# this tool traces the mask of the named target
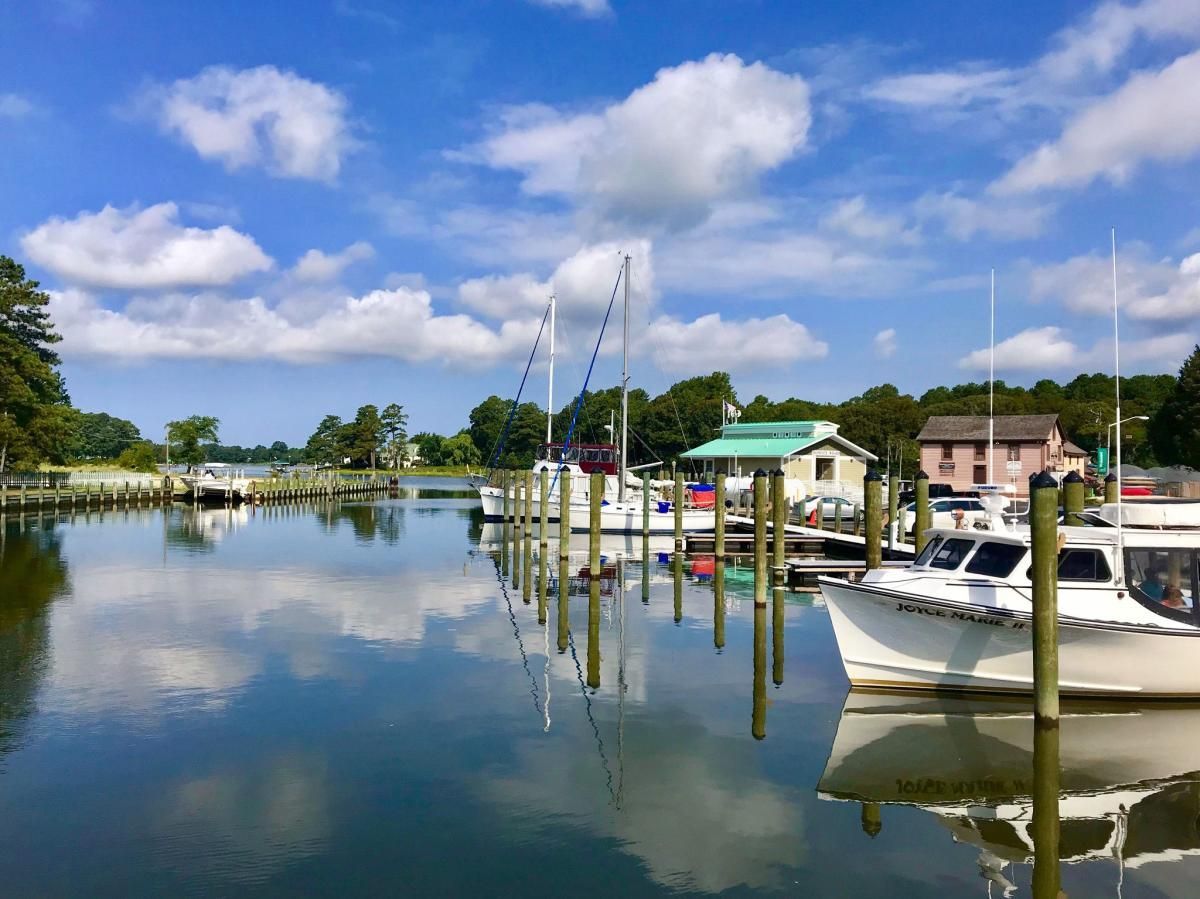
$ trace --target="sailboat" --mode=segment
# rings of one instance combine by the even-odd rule
[[[594,472],[604,473],[606,492],[617,490],[617,447],[611,443],[574,443],[553,441],[553,404],[554,382],[556,297],[552,294],[541,327],[549,326],[548,385],[546,440],[537,448],[532,469],[535,485],[531,504],[534,517],[540,518],[540,474],[544,469],[550,473],[549,497],[556,500],[560,494],[562,478],[571,477],[571,506],[586,507],[589,502],[590,478]],[[475,485],[480,495],[485,521],[501,521],[505,519],[503,484],[492,482],[496,471],[495,464],[502,449],[508,427],[519,404],[524,379],[511,408],[508,421],[491,459],[492,472]],[[527,377],[543,332],[540,328],[525,373]],[[548,520],[558,521],[557,505],[548,511]]]
[[[675,532],[676,504],[682,504],[682,528],[685,533],[709,531],[715,527],[715,509],[711,504],[703,506],[692,503],[692,491],[685,489],[684,497],[635,494],[627,483],[628,412],[630,308],[630,279],[631,257],[626,253],[623,266],[624,290],[623,363],[621,410],[621,437],[617,449],[618,466],[615,500],[604,499],[600,511],[600,529],[602,533],[631,534],[642,532],[648,519],[649,534],[669,534]],[[572,531],[585,532],[591,529],[588,517],[573,515]],[[557,499],[549,504],[549,510],[557,518],[558,504]],[[606,483],[606,497],[611,495]],[[648,515],[645,507],[649,503]]]

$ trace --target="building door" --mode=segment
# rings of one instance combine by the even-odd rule
[[[815,461],[816,481],[830,481],[834,480],[834,460],[831,458],[826,458],[816,457]]]
[[[975,465],[973,468],[973,483],[978,484],[982,484],[987,482],[987,470],[986,465]]]

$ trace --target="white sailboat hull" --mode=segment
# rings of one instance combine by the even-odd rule
[[[1032,626],[1029,614],[919,597],[875,585],[820,578],[847,677],[853,686],[1014,693],[1032,693]],[[1200,632],[1153,626],[1086,621],[1059,616],[1059,691],[1064,694],[1164,697],[1200,696]]]

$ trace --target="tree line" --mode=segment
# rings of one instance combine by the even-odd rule
[[[718,372],[679,381],[654,398],[639,388],[629,392],[629,464],[672,462],[683,452],[718,436],[725,401],[741,407],[741,422],[824,419],[838,423],[841,435],[882,458],[900,459],[909,471],[918,459],[917,434],[931,415],[986,415],[989,404],[986,381],[935,387],[916,397],[885,383],[838,404],[793,397],[774,402],[761,394],[741,403],[728,373]],[[54,347],[60,340],[45,309],[50,297],[10,257],[0,256],[0,471],[81,460],[117,459],[123,466],[151,471],[167,447],[144,439],[133,423],[104,413],[86,413],[72,407]],[[351,422],[327,414],[301,450],[280,442],[251,448],[219,445],[217,418],[196,415],[167,424],[171,461],[191,465],[204,461],[291,461],[396,468],[406,464],[528,466],[545,435],[546,413],[534,402],[520,404],[493,394],[470,410],[467,427],[448,437],[425,431],[408,440],[408,417],[400,404],[360,406]],[[1200,349],[1197,345],[1177,375],[1139,375],[1121,378],[1122,416],[1146,416],[1148,421],[1130,421],[1123,429],[1125,461],[1145,467],[1176,464],[1200,468]],[[1105,443],[1116,413],[1114,377],[1082,373],[1065,384],[1044,378],[1028,388],[995,381],[995,410],[998,415],[1057,413],[1068,436],[1089,453]],[[620,420],[620,387],[587,392],[578,410],[573,399],[552,414],[553,439],[561,442],[573,426],[573,443],[614,443],[609,424]]]

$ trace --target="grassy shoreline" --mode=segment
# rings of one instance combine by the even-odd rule
[[[393,471],[384,469],[377,469],[375,473],[379,476],[404,478],[419,477],[466,478],[469,472],[466,466],[425,466],[408,468]],[[339,469],[338,474],[361,475],[371,473],[369,469]]]

